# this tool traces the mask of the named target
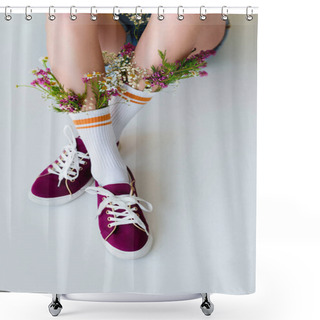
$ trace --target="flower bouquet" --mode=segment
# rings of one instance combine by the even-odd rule
[[[147,74],[147,70],[137,67],[133,61],[135,46],[130,43],[123,45],[119,54],[109,53],[105,51],[102,52],[103,56],[104,62],[107,66],[106,73],[108,77],[114,77],[114,79],[120,87],[124,84],[127,84],[136,89],[139,83]]]
[[[54,110],[58,112],[67,112],[71,113],[76,112],[80,112],[83,107],[88,103],[87,98],[88,85],[90,85],[96,101],[96,109],[107,107],[110,100],[113,95],[118,95],[116,83],[114,77],[107,77],[103,74],[98,72],[87,73],[82,79],[85,85],[85,89],[83,93],[76,93],[70,89],[66,90],[62,84],[60,83],[47,65],[48,57],[40,58],[44,68],[32,70],[32,74],[36,77],[29,85],[17,85],[17,87],[29,87],[37,89],[42,93],[42,97],[46,100],[50,99],[55,102],[51,105]]]
[[[151,66],[152,74],[145,76],[144,78],[146,85],[145,90],[153,91],[157,92],[164,88],[168,87],[168,85],[173,83],[178,84],[179,80],[197,76],[203,77],[208,75],[208,73],[200,68],[206,68],[207,64],[206,59],[216,53],[215,50],[202,51],[198,54],[193,55],[188,58],[181,59],[173,63],[168,62],[166,56],[166,51],[162,52],[163,51],[158,50],[158,52],[162,62],[159,66]],[[156,90],[153,90],[153,87],[156,87]]]
[[[197,76],[203,77],[208,75],[207,72],[201,69],[206,67],[207,63],[206,59],[211,56],[215,55],[216,51],[212,50],[201,51],[201,52],[184,59],[178,60],[173,63],[168,62],[165,51],[157,50],[162,62],[159,66],[151,66],[151,73],[146,72],[148,70],[137,67],[133,61],[135,49],[135,46],[129,43],[124,46],[118,55],[104,51],[103,53],[104,61],[110,74],[114,74],[117,79],[119,85],[127,84],[133,88],[137,88],[140,81],[144,80],[146,85],[144,90],[149,91],[159,91],[164,88],[168,87],[169,84],[178,84],[179,80]]]

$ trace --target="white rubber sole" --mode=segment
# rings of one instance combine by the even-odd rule
[[[74,194],[60,197],[52,198],[44,198],[36,196],[30,191],[29,192],[29,199],[34,202],[40,205],[49,206],[56,206],[65,204],[74,200],[81,196],[85,191],[86,188],[90,186],[94,183],[94,178],[91,178],[87,183],[87,184],[80,189],[75,193]]]
[[[131,260],[141,258],[147,254],[150,250],[152,246],[153,240],[153,236],[149,233],[148,239],[145,245],[140,249],[136,251],[130,252],[120,250],[114,247],[102,238],[99,227],[99,224],[98,226],[100,238],[103,243],[104,247],[114,256],[121,259],[126,259]]]

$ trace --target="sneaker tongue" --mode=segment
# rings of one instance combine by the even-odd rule
[[[117,184],[112,184],[103,186],[103,188],[111,192],[115,195],[131,194],[130,193],[131,188],[130,185],[127,183],[119,183]]]
[[[77,146],[77,150],[83,153],[87,153],[87,150],[81,138],[79,137],[77,137],[76,140]]]

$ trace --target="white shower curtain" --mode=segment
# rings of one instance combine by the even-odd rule
[[[96,216],[96,198],[86,193],[78,199],[62,206],[46,207],[29,201],[28,194],[34,180],[42,170],[55,159],[67,141],[62,132],[66,124],[73,125],[67,114],[59,114],[49,109],[49,102],[43,100],[37,91],[29,88],[16,88],[16,84],[29,84],[32,79],[31,70],[39,65],[39,57],[46,55],[45,14],[36,14],[31,21],[26,21],[23,15],[15,15],[11,21],[0,20],[1,115],[0,120],[1,149],[0,220],[0,290],[19,292],[68,293],[127,293],[180,294],[204,292],[232,294],[247,294],[255,292],[256,176],[256,86],[257,14],[252,21],[247,21],[243,15],[229,15],[231,27],[225,40],[215,56],[208,59],[207,77],[195,77],[181,81],[177,87],[161,91],[127,126],[121,137],[121,155],[135,175],[139,196],[149,201],[154,206],[153,213],[145,214],[154,237],[153,248],[147,256],[136,260],[122,260],[113,256],[102,246]]]

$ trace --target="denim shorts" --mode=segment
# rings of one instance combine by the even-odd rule
[[[142,19],[143,23],[141,23],[138,27],[134,25],[134,23],[127,15],[123,14],[119,14],[119,21],[123,27],[126,33],[126,43],[130,43],[136,46],[142,34],[148,23],[147,19],[152,15],[149,14],[142,14]],[[221,47],[227,36],[229,30],[231,26],[230,23],[229,19],[227,17],[226,23],[226,27],[225,32],[223,38],[218,45],[214,48],[212,48],[216,51]],[[131,15],[134,16],[136,15]]]

